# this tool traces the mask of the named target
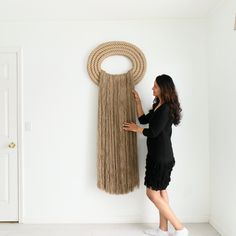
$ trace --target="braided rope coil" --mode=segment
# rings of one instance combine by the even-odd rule
[[[144,55],[140,49],[136,46],[130,43],[123,41],[110,41],[101,44],[94,49],[89,56],[87,66],[87,68],[89,75],[93,82],[99,85],[99,80],[100,72],[102,71],[101,67],[102,61],[106,58],[110,56],[117,55],[125,56],[129,58],[130,59],[132,63],[132,67],[131,71],[133,75],[134,84],[137,84],[143,77],[145,73],[146,69],[146,60]]]

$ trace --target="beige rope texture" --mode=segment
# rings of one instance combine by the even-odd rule
[[[90,77],[98,86],[99,82],[99,76],[102,69],[101,68],[101,64],[104,59],[110,56],[116,55],[120,55],[128,57],[131,60],[132,64],[132,69],[131,69],[133,76],[134,84],[137,84],[143,77],[145,73],[146,69],[146,60],[144,55],[140,49],[136,46],[130,43],[123,41],[110,41],[101,44],[93,50],[89,56],[87,65],[87,69]]]
[[[132,94],[132,90],[134,87],[133,83],[132,72],[129,72],[125,74],[117,75],[113,75],[107,74],[104,70],[101,73],[99,88],[98,113],[98,131],[97,148],[98,152],[97,163],[97,187],[111,194],[124,194],[133,191],[135,187],[139,187],[139,177],[137,151],[137,133],[123,130],[122,124],[126,121],[131,122],[135,122],[136,117],[135,102]]]
[[[132,92],[134,85],[138,83],[143,77],[146,70],[146,61],[142,52],[135,45],[122,41],[112,41],[101,44],[93,50],[89,57],[87,67],[90,77],[99,87],[98,110],[98,122],[97,145],[97,187],[111,194],[124,194],[133,191],[135,187],[139,187],[138,155],[137,154],[137,133],[123,130],[123,122],[136,122],[136,110],[134,98]],[[127,73],[121,74],[109,74],[100,68],[103,60],[112,55],[121,55],[126,56],[131,60],[133,67]]]

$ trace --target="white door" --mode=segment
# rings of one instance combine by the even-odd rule
[[[2,53],[0,49],[0,221],[18,221],[18,176],[17,135],[17,54],[12,52],[3,52]]]

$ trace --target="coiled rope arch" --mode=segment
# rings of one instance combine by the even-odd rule
[[[140,49],[136,46],[130,43],[123,41],[110,41],[101,44],[94,49],[89,56],[87,65],[87,69],[90,77],[94,83],[99,84],[99,77],[102,70],[101,65],[104,59],[110,56],[117,55],[125,56],[129,58],[132,63],[132,67],[131,71],[133,75],[134,84],[137,84],[143,77],[146,71],[146,60],[144,55]]]

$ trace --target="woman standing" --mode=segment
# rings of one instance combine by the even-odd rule
[[[149,229],[145,231],[146,234],[158,236],[167,236],[171,234],[168,231],[168,220],[175,228],[174,236],[188,236],[188,229],[183,226],[170,207],[168,202],[168,196],[166,188],[171,180],[171,173],[175,164],[175,160],[172,148],[171,138],[172,130],[172,123],[176,126],[180,123],[181,117],[181,109],[174,83],[170,76],[164,74],[156,77],[152,90],[155,97],[153,107],[146,116],[143,111],[140,98],[137,92],[133,91],[134,96],[136,103],[136,107],[138,119],[141,124],[145,124],[149,123],[149,128],[143,128],[138,126],[132,122],[130,123],[124,122],[123,129],[127,131],[138,132],[147,137],[147,149],[148,151],[146,159],[146,167],[144,183],[146,187],[146,193],[149,198],[159,210],[160,221],[158,229]]]

